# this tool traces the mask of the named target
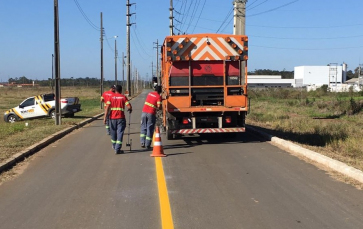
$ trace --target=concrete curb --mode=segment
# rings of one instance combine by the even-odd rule
[[[103,113],[102,113],[85,120],[73,126],[57,132],[57,133],[53,134],[39,142],[36,143],[22,151],[13,155],[13,156],[9,158],[2,163],[0,163],[0,173],[10,169],[18,163],[22,161],[27,157],[35,153],[44,148],[55,141],[60,139],[71,132],[103,116]]]
[[[318,153],[302,147],[293,143],[265,133],[251,126],[247,126],[247,129],[261,136],[265,139],[275,143],[282,148],[290,150],[292,154],[300,155],[310,159],[316,162],[326,166],[331,169],[363,183],[363,171],[356,169],[341,162],[320,154]]]

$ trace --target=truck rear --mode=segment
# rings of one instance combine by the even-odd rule
[[[245,119],[248,111],[247,80],[248,37],[243,35],[203,34],[188,35],[168,36],[164,41],[161,53],[161,81],[163,100],[163,112],[162,123],[165,128],[167,135],[167,139],[172,139],[177,135],[192,134],[215,133],[233,133],[245,131]]]

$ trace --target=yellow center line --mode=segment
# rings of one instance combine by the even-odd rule
[[[161,157],[155,157],[156,171],[157,175],[157,179],[159,195],[159,199],[161,215],[162,229],[174,229],[170,205],[167,189],[164,173],[163,168]]]

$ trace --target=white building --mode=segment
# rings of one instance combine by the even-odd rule
[[[306,87],[308,91],[317,89],[326,84],[331,92],[348,92],[351,88],[354,91],[360,91],[363,83],[363,78],[361,83],[358,81],[355,83],[347,81],[347,64],[343,63],[342,65],[335,64],[331,64],[327,66],[298,66],[294,68],[294,79],[281,79],[281,75],[248,75],[248,84],[250,88],[276,88],[299,87]]]
[[[335,87],[339,84],[345,83],[346,79],[346,74],[347,66],[344,62],[344,64],[340,66],[336,65],[324,66],[299,66],[294,68],[294,77],[296,81],[296,87],[311,86],[316,85],[314,86],[320,87],[323,85],[328,85],[328,87]]]

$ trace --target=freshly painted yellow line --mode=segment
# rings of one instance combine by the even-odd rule
[[[159,199],[161,215],[162,229],[174,229],[170,205],[167,189],[164,173],[163,168],[161,157],[155,157],[156,171],[157,175],[157,179],[159,195]]]

